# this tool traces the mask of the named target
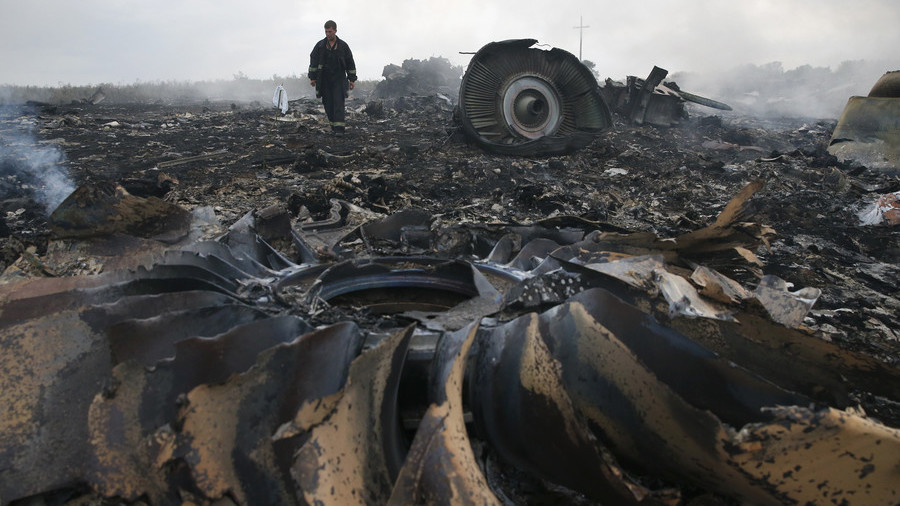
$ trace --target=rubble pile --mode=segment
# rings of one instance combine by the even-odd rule
[[[1,425],[0,505],[23,499],[68,504],[115,499],[127,503],[263,504],[432,503],[454,497],[482,503],[602,502],[715,504],[832,501],[895,502],[900,431],[900,243],[893,210],[900,184],[897,174],[834,158],[827,149],[836,120],[750,118],[683,106],[689,115],[670,127],[634,123],[628,115],[612,115],[613,125],[580,150],[561,156],[505,156],[488,152],[460,132],[448,95],[431,92],[382,101],[381,114],[372,114],[372,96],[348,101],[348,135],[334,138],[316,100],[293,100],[287,113],[252,105],[213,102],[170,105],[87,103],[3,111],[0,134],[6,145],[59,148],[74,191],[52,214],[36,203],[44,187],[17,175],[22,154],[3,157],[0,302],[1,399],[7,408]]]

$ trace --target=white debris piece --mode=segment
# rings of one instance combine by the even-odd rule
[[[286,114],[289,106],[288,104],[288,100],[285,88],[281,85],[277,85],[273,98],[273,105],[281,110],[282,114]]]
[[[900,191],[883,195],[874,202],[859,211],[858,215],[860,219],[861,225],[877,225],[885,221],[892,225],[900,223]]]
[[[689,281],[678,275],[656,268],[653,272],[655,282],[669,305],[669,317],[673,319],[679,316],[685,316],[689,318],[699,317],[727,321],[735,321],[734,316],[728,311],[718,307],[713,303],[704,300]]]

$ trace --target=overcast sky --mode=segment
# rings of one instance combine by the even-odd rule
[[[833,68],[847,60],[886,60],[900,69],[900,0],[641,0],[637,2],[585,0],[385,0],[381,1],[301,0],[0,0],[0,84],[35,85],[131,84],[140,81],[189,81],[231,78],[239,72],[254,79],[305,74],[312,45],[324,35],[322,23],[329,18],[338,22],[338,35],[351,45],[361,79],[380,79],[385,64],[442,56],[459,65],[466,65],[472,53],[490,41],[529,37],[579,55],[579,34],[583,34],[582,57],[594,62],[601,77],[645,76],[654,65],[675,71],[718,72],[743,64],[782,62],[786,70],[805,64]],[[589,28],[575,29],[581,22]]]

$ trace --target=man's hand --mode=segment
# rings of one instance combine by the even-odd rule
[[[355,82],[351,81],[349,83],[349,89],[352,90],[354,89],[354,83]]]
[[[315,87],[316,83],[316,80],[310,80],[310,85],[314,87]]]

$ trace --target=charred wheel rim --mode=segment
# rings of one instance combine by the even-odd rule
[[[553,134],[558,130],[562,120],[562,104],[558,93],[551,83],[541,77],[533,75],[525,75],[513,79],[505,89],[502,95],[502,111],[508,127],[517,134],[530,139],[534,139]]]
[[[333,304],[364,307],[376,313],[391,314],[407,310],[444,311],[461,302],[477,295],[478,291],[472,279],[473,275],[471,266],[463,262],[438,262],[428,258],[386,258],[344,262],[336,265],[322,273],[318,280],[318,285],[311,295]]]

